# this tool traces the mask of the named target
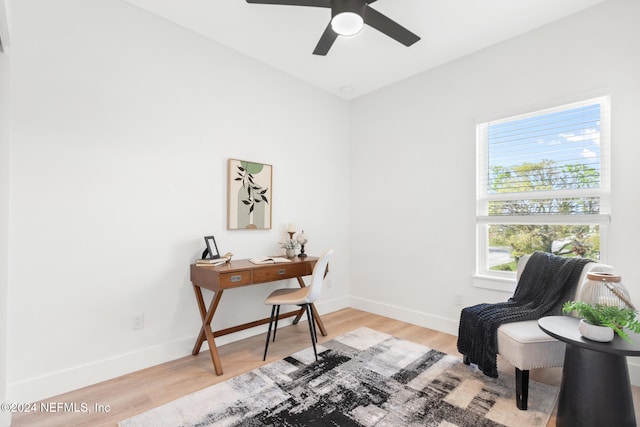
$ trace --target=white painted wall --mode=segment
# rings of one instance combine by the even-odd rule
[[[7,359],[7,321],[8,299],[8,265],[9,233],[9,186],[10,172],[9,113],[9,47],[5,45],[4,52],[0,54],[0,403],[6,399]],[[9,425],[10,414],[0,411],[0,426]],[[4,13],[2,2],[0,0],[0,16]]]
[[[614,0],[499,44],[355,100],[350,104],[351,166],[350,193],[350,281],[353,306],[456,334],[460,308],[454,304],[454,293],[461,292],[464,305],[505,300],[509,294],[472,287],[475,262],[475,123],[603,94],[610,94],[612,102],[612,219],[608,262],[616,267],[636,303],[640,303],[640,271],[637,266],[637,242],[640,237],[638,184],[640,180],[638,132],[640,101],[640,1]],[[383,268],[375,259],[385,259]],[[640,384],[640,375],[633,381]]]
[[[214,234],[221,252],[231,251],[239,258],[277,253],[287,222],[296,222],[310,237],[306,253],[317,254],[332,246],[336,251],[331,270],[333,287],[324,290],[319,311],[331,311],[348,306],[347,182],[348,176],[348,103],[132,6],[114,0],[22,0],[12,5],[12,122],[11,217],[8,356],[10,397],[14,401],[31,401],[189,354],[201,324],[189,278],[189,265],[204,249],[203,235]],[[273,164],[273,231],[226,231],[226,178],[228,157]],[[215,330],[269,315],[262,300],[281,283],[226,292],[213,324]],[[131,330],[131,315],[144,311],[145,328]],[[2,206],[6,206],[6,184],[0,187]],[[239,336],[219,340],[222,344]]]
[[[10,83],[9,76],[9,31],[7,17],[7,8],[4,0],[0,0],[0,38],[2,42],[2,49],[0,49],[0,402],[6,401],[7,396],[8,340],[7,336],[8,296],[9,223],[10,175],[10,140],[9,123],[10,119],[9,106]],[[11,413],[0,411],[0,426],[10,426]]]

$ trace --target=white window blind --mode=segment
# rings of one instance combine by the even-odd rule
[[[609,97],[602,97],[480,124],[477,127],[477,172],[477,207],[479,271],[487,271],[491,269],[489,252],[493,246],[510,247],[513,256],[519,256],[518,247],[552,252],[552,248],[571,247],[575,253],[582,254],[577,248],[588,237],[592,243],[601,237],[601,225],[609,224],[609,202],[610,185],[609,154]],[[591,228],[569,228],[568,226],[581,224]],[[543,228],[541,224],[557,226]],[[545,232],[551,235],[540,237]],[[557,236],[564,233],[562,240]],[[599,249],[592,254],[599,255]],[[522,224],[520,228],[512,224]]]
[[[480,202],[478,212],[479,216],[499,216],[506,217],[540,215],[593,215],[608,214],[609,173],[608,124],[608,98],[599,98],[479,125],[478,198]]]

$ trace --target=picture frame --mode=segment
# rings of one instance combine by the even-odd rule
[[[205,236],[204,239],[206,244],[206,248],[205,252],[202,257],[204,259],[216,259],[220,258],[220,256],[214,236]]]
[[[228,159],[228,202],[227,229],[232,230],[249,230],[272,229],[272,165],[256,162],[234,159]]]

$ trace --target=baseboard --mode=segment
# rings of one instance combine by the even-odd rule
[[[453,335],[458,335],[458,319],[449,319],[428,313],[396,306],[362,298],[354,297],[350,297],[350,306],[354,308],[383,316],[406,322]]]
[[[179,340],[146,348],[133,352],[124,354],[36,377],[8,385],[8,395],[11,402],[34,402],[94,384],[133,372],[190,355],[196,339],[196,335]],[[260,326],[218,338],[216,342],[219,346],[253,336],[266,333],[267,325]],[[349,307],[349,300],[346,296],[336,299],[323,301],[315,305],[321,315]],[[284,320],[283,326],[289,324],[293,319]],[[201,351],[205,351],[208,347],[205,341]],[[5,422],[1,417],[0,422]]]
[[[188,355],[191,351],[196,336],[176,341],[146,348],[133,352],[119,355],[66,369],[14,383],[8,384],[8,395],[13,402],[33,402],[57,395],[143,369]]]

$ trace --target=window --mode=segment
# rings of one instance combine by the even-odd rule
[[[477,125],[477,244],[477,273],[482,276],[513,278],[517,260],[522,255],[539,250],[570,257],[579,256],[600,260],[606,241],[606,233],[609,222],[609,98],[603,97],[485,123]]]

